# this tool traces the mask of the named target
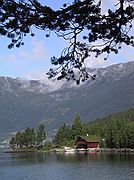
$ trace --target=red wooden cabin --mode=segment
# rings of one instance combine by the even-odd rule
[[[88,140],[88,142],[85,138],[81,138],[80,135],[78,138],[77,136],[76,145],[76,149],[87,149],[98,148],[99,146],[99,142],[95,141],[95,142]]]

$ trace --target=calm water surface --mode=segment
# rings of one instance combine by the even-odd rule
[[[86,153],[79,153],[73,154],[67,153],[58,153],[60,154],[52,153],[38,153],[12,154],[0,153],[0,180],[77,180],[130,180],[134,180],[134,154],[120,154]]]

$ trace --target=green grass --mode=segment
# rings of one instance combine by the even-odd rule
[[[102,138],[96,135],[90,135],[86,136],[82,136],[82,138],[89,142],[101,142],[102,140]]]

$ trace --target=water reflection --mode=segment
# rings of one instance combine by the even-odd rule
[[[73,163],[76,162],[88,161],[93,162],[99,162],[99,161],[103,162],[107,161],[108,162],[120,163],[129,162],[134,163],[134,154],[127,154],[123,153],[125,154],[107,153],[90,152],[80,152],[78,153],[60,153],[56,154],[56,160],[59,161],[70,162],[72,161]]]
[[[34,153],[0,154],[0,179],[5,180],[9,180],[10,176],[12,180],[27,180],[25,179],[32,180],[53,180],[51,179],[60,180],[70,180],[74,179],[85,180],[108,180],[106,179],[113,180],[117,179],[120,180],[133,180],[134,174],[134,154],[115,154],[105,153],[83,152],[77,153]]]
[[[0,157],[0,167],[3,166],[1,167],[6,166],[18,166],[25,165],[38,164],[44,163],[46,160],[46,154],[44,153],[11,153],[7,154],[2,154]]]
[[[7,163],[8,162],[21,163],[21,164],[25,163],[25,165],[34,164],[39,164],[47,162],[55,161],[55,160],[60,162],[64,161],[65,162],[71,162],[72,160],[73,164],[75,162],[81,161],[79,162],[86,161],[93,161],[91,162],[98,161],[104,161],[117,162],[121,163],[122,162],[124,163],[125,161],[134,163],[134,154],[129,154],[109,153],[88,152],[70,153],[56,153],[52,152],[54,153],[11,153],[3,154],[5,153],[0,154],[0,164],[3,162]]]

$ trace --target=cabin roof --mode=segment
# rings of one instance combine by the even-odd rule
[[[81,136],[81,138],[86,140],[88,142],[100,142],[101,140],[101,138],[99,136],[95,135],[89,135],[85,136]]]

